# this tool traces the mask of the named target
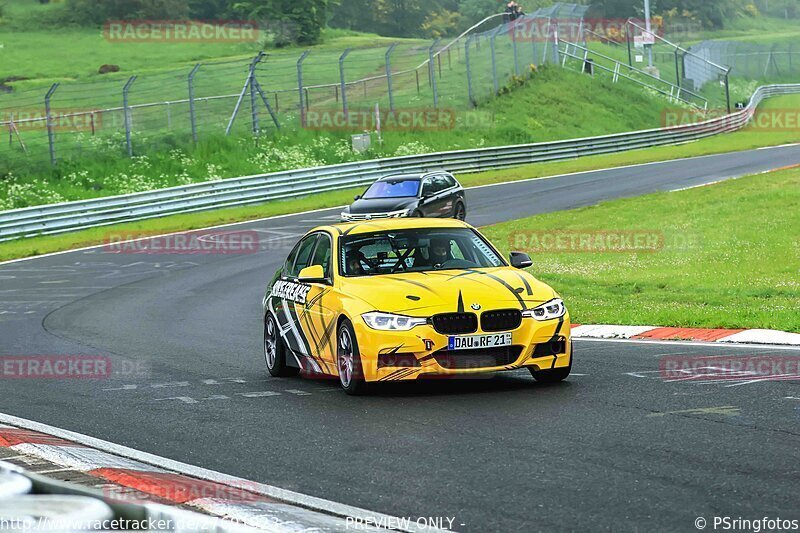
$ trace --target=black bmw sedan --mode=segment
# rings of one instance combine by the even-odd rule
[[[451,173],[440,171],[418,174],[401,174],[382,177],[372,184],[363,195],[356,196],[354,202],[341,213],[341,220],[346,221],[355,221],[404,217],[430,217],[466,219],[466,203],[464,190]]]

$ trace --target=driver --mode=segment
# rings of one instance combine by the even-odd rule
[[[429,253],[430,261],[432,265],[440,265],[445,263],[452,258],[450,255],[450,243],[449,239],[441,237],[435,237],[430,240]]]
[[[346,267],[348,275],[363,275],[366,273],[363,267],[363,263],[366,263],[366,256],[359,250],[352,250],[346,253]]]

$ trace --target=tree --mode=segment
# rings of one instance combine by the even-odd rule
[[[244,0],[233,5],[233,10],[249,19],[261,21],[271,31],[276,34],[276,44],[283,45],[293,42],[300,44],[313,44],[319,41],[321,33],[327,22],[327,14],[328,0]]]

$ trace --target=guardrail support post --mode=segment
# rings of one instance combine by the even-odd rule
[[[466,71],[468,94],[468,98],[471,105],[476,106],[476,102],[473,93],[473,89],[472,85],[470,64],[469,53],[469,49],[474,35],[470,35],[467,39],[465,43],[465,55]]]
[[[301,55],[297,61],[296,65],[297,71],[297,79],[299,98],[300,113],[301,127],[305,128],[307,124],[307,117],[306,113],[308,96],[304,90],[303,81],[303,71],[302,66],[304,61],[311,51],[306,49]]]
[[[339,64],[340,82],[341,92],[342,106],[345,120],[347,120],[348,113],[348,109],[346,91],[346,82],[345,77],[344,62],[346,58],[351,51],[348,47],[341,55],[339,58]]]
[[[429,77],[433,94],[433,102],[434,108],[438,108],[438,87],[434,63],[434,51],[441,39],[436,38],[428,50],[428,55]],[[441,63],[439,58],[439,67],[441,70]],[[436,56],[438,59],[438,54]]]
[[[131,136],[132,122],[131,111],[129,105],[129,92],[130,88],[136,80],[137,76],[133,75],[126,83],[123,89],[123,107],[126,144],[127,150],[129,157],[133,157],[132,140]]]
[[[389,104],[389,109],[390,113],[394,113],[394,103],[392,85],[392,78],[391,65],[390,58],[391,54],[396,47],[398,43],[392,43],[388,48],[385,54],[385,70],[387,79],[387,83]]]
[[[196,118],[196,113],[194,97],[194,77],[202,64],[198,62],[188,75],[188,85],[189,107],[192,136],[194,144],[197,144],[198,140]]]
[[[55,141],[50,102],[53,95],[59,86],[59,83],[54,83],[45,95],[45,110],[46,114],[45,116],[48,140],[50,160],[52,165],[55,166],[57,162],[55,152]]]

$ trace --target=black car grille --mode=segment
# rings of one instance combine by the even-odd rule
[[[522,319],[521,311],[512,309],[506,310],[490,311],[484,312],[481,316],[481,329],[486,332],[490,332],[507,331],[515,329],[520,326]]]
[[[510,346],[508,347],[483,349],[465,350],[453,350],[455,351],[442,350],[434,352],[433,356],[436,361],[441,367],[451,369],[487,368],[508,365],[515,362],[519,357],[522,352],[522,346]]]
[[[478,328],[478,321],[477,316],[473,313],[445,313],[432,316],[432,323],[436,331],[441,334],[448,335],[467,334],[476,332]]]

